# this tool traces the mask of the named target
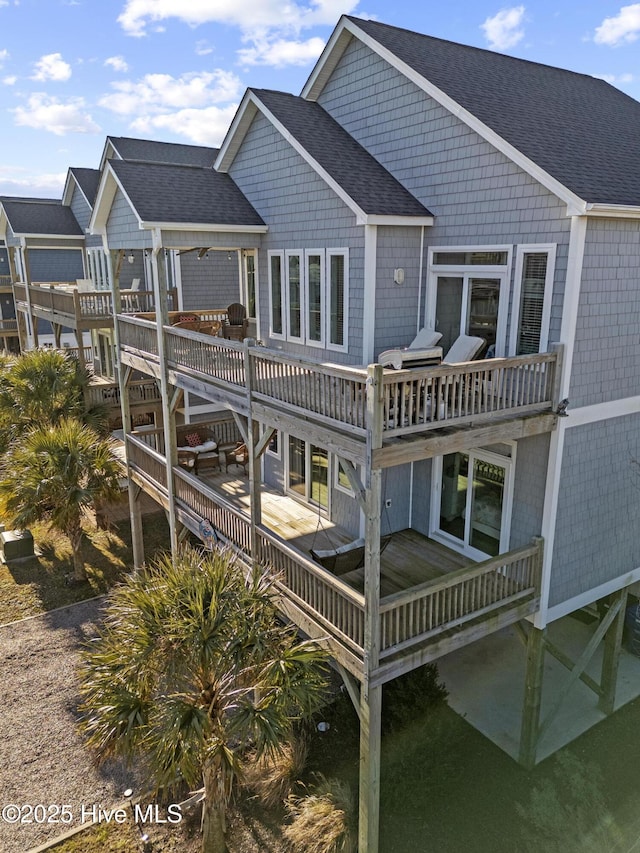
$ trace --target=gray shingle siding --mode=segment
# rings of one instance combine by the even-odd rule
[[[83,254],[81,250],[62,249],[58,250],[46,249],[37,250],[32,248],[29,253],[31,280],[35,282],[41,281],[46,282],[56,282],[75,281],[75,279],[84,277],[83,264]]]
[[[558,604],[640,567],[640,538],[632,533],[637,530],[640,516],[640,475],[632,460],[640,458],[638,416],[630,415],[569,429],[565,437],[558,502],[550,605]]]
[[[152,241],[150,232],[140,230],[139,223],[128,202],[121,191],[117,189],[110,211],[107,223],[107,235],[109,247],[113,249],[136,249],[151,248]]]
[[[196,251],[180,256],[183,302],[183,309],[226,308],[230,303],[240,301],[237,258],[235,253],[228,259],[226,252],[212,251],[199,262]]]
[[[332,115],[435,215],[435,226],[426,229],[426,246],[557,243],[557,254],[550,334],[550,342],[559,338],[570,225],[564,204],[401,74],[360,42],[352,40],[319,99],[320,104]]]
[[[77,186],[75,186],[72,195],[70,206],[71,210],[84,234],[88,226],[91,216],[91,210],[84,196]]]
[[[589,219],[587,228],[576,333],[573,368],[569,396],[572,407],[582,406],[640,394],[640,222],[632,220]]]
[[[516,548],[528,545],[534,536],[539,536],[542,529],[542,520],[546,483],[550,437],[548,433],[517,441],[514,487],[514,494],[510,534],[510,548]]]
[[[419,282],[420,268],[420,246],[421,228],[412,228],[381,226],[377,230],[376,326],[374,347],[376,355],[386,349],[407,346],[415,336],[418,327],[422,327],[422,322],[418,322],[418,302],[422,300],[420,311],[424,315],[424,287],[420,288]],[[403,285],[395,285],[393,278],[395,268],[404,268],[405,280]]]
[[[262,115],[257,114],[230,169],[231,176],[261,216],[269,225],[269,231],[262,237],[261,250],[258,254],[262,339],[277,348],[284,346],[293,353],[317,357],[323,352],[315,348],[276,340],[268,341],[269,318],[268,265],[267,250],[339,248],[349,248],[349,353],[331,352],[327,356],[332,362],[362,364],[362,302],[364,243],[364,229],[355,225],[355,216],[325,183]]]

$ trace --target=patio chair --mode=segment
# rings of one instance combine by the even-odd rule
[[[234,449],[231,450],[227,455],[227,469],[229,459],[231,459],[236,466],[242,467],[245,474],[247,473],[247,467],[249,460],[249,452],[246,444],[239,442]]]
[[[486,340],[480,337],[464,335],[460,335],[454,342],[442,360],[443,363],[451,364],[462,363],[472,361],[486,344]]]
[[[178,464],[197,475],[204,469],[220,469],[220,457],[216,440],[209,427],[195,423],[180,425],[176,430]]]
[[[430,329],[422,328],[407,348],[387,350],[379,354],[378,363],[386,367],[393,368],[397,370],[440,363],[442,355],[442,349],[436,346],[443,334]]]
[[[247,336],[248,323],[245,306],[240,303],[233,303],[227,307],[227,316],[222,326],[223,338],[242,341]]]

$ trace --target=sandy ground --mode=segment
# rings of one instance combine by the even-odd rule
[[[0,818],[0,850],[4,853],[23,853],[81,823],[83,805],[87,816],[94,805],[106,809],[122,801],[122,793],[128,787],[135,787],[135,781],[120,765],[110,764],[96,769],[77,729],[78,682],[76,672],[79,648],[95,633],[103,598],[73,605],[33,618],[0,627],[0,811],[9,804],[21,807],[21,821],[29,820],[29,811],[22,806],[41,804],[48,808],[33,813],[32,822],[9,823],[13,809]],[[55,821],[57,809],[47,807],[68,804],[73,817],[71,825]]]

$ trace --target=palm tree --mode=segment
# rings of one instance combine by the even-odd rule
[[[281,744],[289,739],[295,719],[309,715],[318,707],[325,684],[322,652],[313,643],[297,641],[294,632],[277,622],[273,586],[261,579],[246,580],[242,568],[230,551],[208,553],[188,547],[181,551],[174,563],[167,555],[141,573],[129,577],[112,593],[102,634],[86,653],[82,671],[84,729],[103,760],[117,753],[131,761],[144,756],[156,787],[171,787],[181,782],[203,790],[203,853],[226,852],[225,815],[235,782],[241,774],[242,760],[249,747],[257,757],[277,753]]]
[[[34,349],[0,363],[0,449],[4,449],[27,428],[58,423],[62,418],[75,417],[104,433],[106,421],[104,410],[99,407],[87,408],[85,400],[85,390],[88,383],[88,375],[76,358],[63,351],[50,349]]]
[[[25,528],[37,522],[45,522],[68,537],[72,550],[75,580],[81,582],[87,579],[82,550],[82,521],[84,512],[98,501],[113,501],[120,493],[119,480],[123,473],[121,463],[114,454],[112,443],[78,421],[68,417],[57,424],[33,428],[11,444],[0,465],[0,514],[17,528]]]

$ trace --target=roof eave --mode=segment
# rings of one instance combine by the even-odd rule
[[[408,226],[434,226],[435,217],[431,215],[405,215],[383,214],[366,214],[366,220],[363,224],[371,225]]]
[[[232,122],[223,141],[213,167],[217,171],[226,173],[231,166],[248,130],[252,120],[258,110],[258,106],[252,92],[248,88],[239,106]]]
[[[592,217],[621,218],[625,218],[640,219],[640,206],[632,205],[621,205],[605,203],[587,203],[585,214]]]
[[[144,230],[149,230],[156,229],[178,231],[194,231],[211,232],[230,233],[234,232],[249,233],[265,233],[269,230],[267,225],[242,225],[210,223],[163,222],[140,220],[140,228]]]
[[[138,221],[139,228],[141,228],[141,218],[109,162],[107,162],[102,175],[88,228],[89,233],[93,235],[101,235],[105,233],[106,225],[117,189],[120,189],[132,212]]]

